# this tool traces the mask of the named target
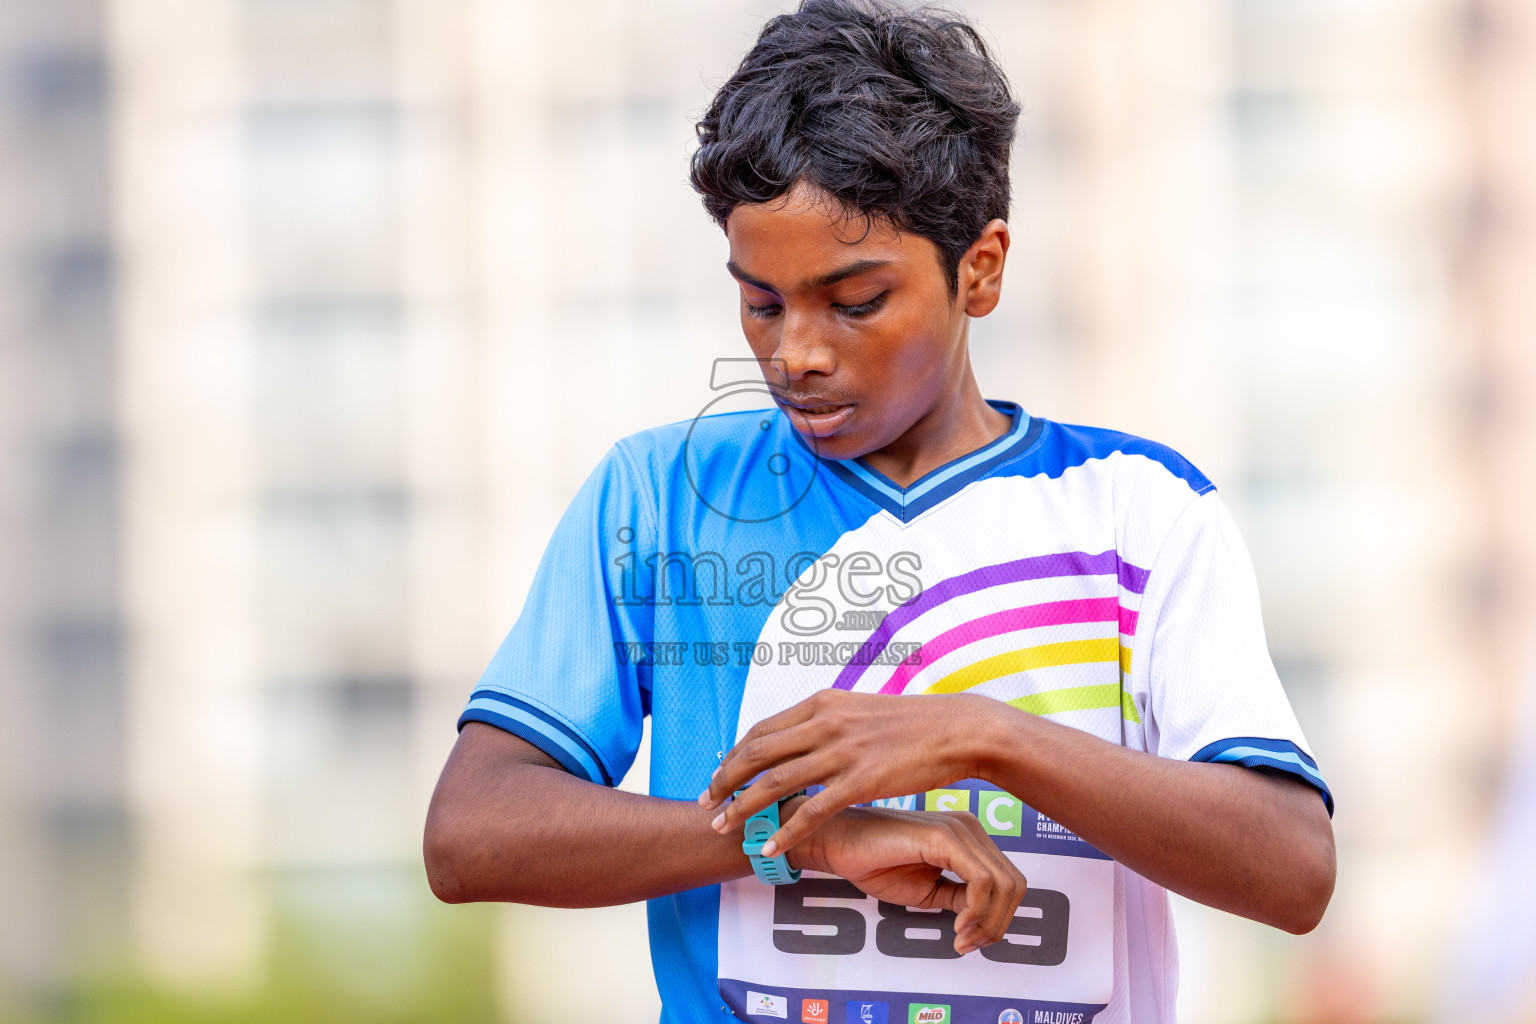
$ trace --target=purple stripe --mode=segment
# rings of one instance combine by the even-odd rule
[[[1118,567],[1118,577],[1120,585],[1131,592],[1139,595],[1144,593],[1150,574],[1150,570],[1140,568],[1122,560]]]
[[[836,689],[851,690],[871,662],[883,652],[895,633],[922,615],[954,598],[993,587],[1021,581],[1058,577],[1118,574],[1121,584],[1138,593],[1137,585],[1144,588],[1148,572],[1122,562],[1114,549],[1096,555],[1083,552],[1068,552],[1031,557],[984,567],[943,580],[923,592],[917,599],[890,612],[862,646],[853,660],[842,669],[833,685]]]

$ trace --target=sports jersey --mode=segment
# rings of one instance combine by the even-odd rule
[[[1332,802],[1267,654],[1255,581],[1245,548],[1211,481],[1171,449],[1130,435],[1034,418],[1012,403],[992,402],[1011,422],[1002,437],[902,488],[862,462],[825,459],[776,410],[724,414],[643,432],[618,442],[584,484],[551,539],[520,617],[486,670],[459,722],[488,722],[532,742],[581,779],[612,786],[632,764],[646,714],[651,718],[651,794],[692,801],[726,752],[751,725],[825,688],[890,695],[974,692],[1133,749],[1175,759],[1229,763],[1294,775]],[[1012,1020],[1154,1024],[1173,1020],[1178,961],[1166,892],[989,782],[973,779],[880,802],[920,810],[969,810],[1027,878],[1030,889],[1005,941],[959,957],[953,952],[953,915],[882,904],[840,879],[808,872],[796,885],[767,886],[752,877],[650,901],[648,926],[664,1024],[785,1019],[860,1024]]]

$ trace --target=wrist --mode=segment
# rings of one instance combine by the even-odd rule
[[[962,739],[971,770],[970,777],[999,783],[1004,778],[1012,780],[1025,770],[1032,747],[1032,737],[1041,720],[1036,716],[987,697],[967,695],[967,699],[978,703],[974,714],[968,715]]]
[[[826,871],[825,860],[822,854],[822,836],[825,829],[831,826],[830,821],[807,836],[799,843],[784,854],[790,866],[798,870]],[[795,812],[809,797],[797,796],[785,801],[780,808],[780,817],[781,823],[792,817]]]

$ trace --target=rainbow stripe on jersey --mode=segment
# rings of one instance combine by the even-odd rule
[[[1131,662],[1130,639],[1134,637],[1139,610],[1125,606],[1120,595],[1041,602],[1002,610],[974,618],[921,641],[922,661],[903,661],[877,691],[882,694],[927,693],[959,693],[999,678],[1070,665],[1119,665],[1115,681],[1042,690],[1008,700],[1011,705],[1036,714],[1118,707],[1126,720],[1140,723],[1138,714],[1123,685]],[[890,643],[921,632],[921,617],[959,597],[1018,582],[1063,577],[1101,577],[1138,598],[1146,587],[1149,571],[1124,561],[1114,549],[1096,554],[1072,552],[1029,557],[982,567],[938,582],[912,601],[891,611],[834,681],[834,688],[851,691]],[[1084,623],[1114,624],[1118,635],[1024,645],[968,663],[925,684],[912,684],[931,665],[982,640],[1054,626]]]

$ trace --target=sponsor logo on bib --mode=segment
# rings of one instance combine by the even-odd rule
[[[913,1003],[909,1005],[909,1024],[950,1024],[951,1019],[950,1005],[921,1004]]]
[[[1022,836],[1022,801],[1010,793],[999,791],[980,791],[978,816],[986,832],[993,835]]]
[[[998,1024],[1023,1024],[1024,1019],[1021,1013],[1015,1009],[1009,1008],[1002,1011],[999,1015],[998,1020]]]
[[[788,1019],[788,997],[747,990],[747,1011],[749,1015],[753,1015]]]
[[[846,1004],[846,1024],[889,1024],[889,1004],[885,1002],[873,1002],[851,1001]]]
[[[803,999],[802,1004],[802,1024],[829,1024],[829,1001],[822,999]]]

